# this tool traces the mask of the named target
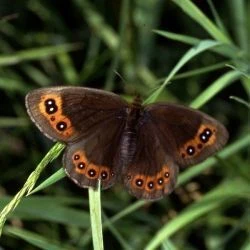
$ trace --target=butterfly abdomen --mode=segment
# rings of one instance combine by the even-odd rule
[[[124,131],[122,135],[120,153],[122,163],[123,167],[125,167],[129,165],[132,161],[136,152],[137,132],[137,126],[140,116],[141,118],[143,108],[141,104],[142,102],[140,97],[136,96],[134,100],[130,106],[127,110],[127,118],[125,127]]]
[[[136,133],[135,131],[125,130],[123,133],[121,143],[120,154],[123,168],[130,164],[134,157],[136,150]]]

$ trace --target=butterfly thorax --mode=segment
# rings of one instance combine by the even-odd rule
[[[121,152],[120,150],[122,162],[123,167],[126,167],[132,161],[136,151],[137,134],[138,126],[138,122],[143,112],[142,99],[138,96],[136,96],[131,104],[128,106],[127,111],[127,117],[124,131],[122,135],[121,144]]]

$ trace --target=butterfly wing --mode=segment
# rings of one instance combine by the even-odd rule
[[[118,154],[117,145],[119,145],[123,129],[125,125],[127,113],[126,114],[127,103],[118,96],[109,92],[93,89],[78,87],[54,87],[52,88],[44,88],[30,92],[26,97],[26,105],[31,118],[42,132],[50,138],[67,144],[63,159],[63,165],[68,176],[77,184],[82,187],[96,186],[98,179],[101,179],[102,187],[106,188],[112,185],[117,178]]]
[[[123,169],[123,180],[125,185],[130,193],[140,199],[151,200],[156,200],[171,193],[173,190],[176,184],[179,167],[174,161],[171,155],[166,152],[159,137],[160,136],[153,122],[145,116],[138,122],[143,125],[138,128],[136,147],[137,149],[133,160],[127,167]]]
[[[94,89],[79,87],[53,87],[51,88],[43,88],[32,91],[26,96],[26,106],[31,119],[44,134],[51,139],[63,142],[72,142],[85,137],[92,133],[100,126],[102,126],[102,122],[114,119],[124,118],[126,110],[127,103],[118,96],[110,92]]]
[[[199,111],[179,105],[167,104],[153,104],[146,107],[145,111],[154,125],[160,135],[161,144],[165,151],[172,156],[177,163],[181,166],[185,166],[197,164],[218,151],[224,146],[228,139],[228,133],[225,127],[219,122],[213,118]]]

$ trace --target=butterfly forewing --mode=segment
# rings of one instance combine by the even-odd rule
[[[169,104],[153,104],[146,107],[145,111],[155,125],[155,128],[160,136],[162,146],[167,153],[172,156],[177,163],[182,166],[197,164],[216,152],[224,146],[228,139],[228,133],[225,127],[219,122],[213,118],[203,113],[196,110],[179,105]]]
[[[35,90],[29,93],[26,97],[26,107],[31,118],[42,132],[50,138],[54,140],[65,142],[71,142],[90,135],[104,122],[108,120],[114,120],[119,117],[124,118],[126,111],[127,103],[120,98],[119,96],[109,92],[86,88],[76,87],[53,87],[51,88],[44,88]]]

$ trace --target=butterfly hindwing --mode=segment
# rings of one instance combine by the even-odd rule
[[[114,184],[119,174],[119,151],[117,146],[120,142],[125,123],[122,119],[118,120],[113,119],[113,120],[104,121],[102,125],[97,128],[93,134],[84,139],[74,143],[69,143],[64,154],[63,163],[67,174],[78,186],[85,187],[96,187],[99,178],[101,181],[101,186],[104,190]]]
[[[136,145],[137,150],[131,163],[127,167],[123,169],[123,180],[125,185],[130,193],[139,198],[147,200],[156,200],[161,198],[171,193],[176,185],[177,177],[179,169],[178,165],[174,162],[172,157],[163,148],[160,140],[154,125],[150,120],[146,119],[146,121],[141,123],[144,124],[139,127],[137,136]]]

